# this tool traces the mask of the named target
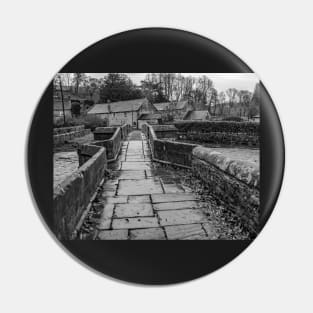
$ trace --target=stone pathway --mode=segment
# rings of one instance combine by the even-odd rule
[[[151,159],[150,149],[144,134],[139,131],[134,131],[129,134],[128,141],[124,142],[118,159],[113,165],[113,178],[105,182],[99,202],[94,205],[101,206],[101,215],[96,224],[97,232],[97,239],[104,240],[159,240],[190,239],[204,240],[213,239],[215,234],[213,228],[208,221],[206,216],[199,206],[199,201],[189,188],[182,184],[180,178],[164,169],[157,169]]]

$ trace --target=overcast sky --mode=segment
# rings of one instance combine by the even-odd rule
[[[207,75],[213,82],[215,88],[219,91],[224,91],[229,88],[235,88],[241,90],[248,90],[253,92],[255,85],[259,80],[256,75],[257,74],[251,73],[181,73],[182,75],[187,76],[192,75],[190,76],[198,77],[202,75]],[[125,73],[130,77],[135,84],[139,85],[142,79],[143,81],[147,73]],[[86,74],[92,77],[99,78],[103,77],[107,73],[88,73]]]

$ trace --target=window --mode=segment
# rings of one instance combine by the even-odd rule
[[[124,113],[124,117],[127,117],[127,113],[125,111]]]

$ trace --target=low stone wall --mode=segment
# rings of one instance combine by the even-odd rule
[[[156,135],[158,139],[169,138],[177,138],[177,128],[173,125],[154,125],[152,126]]]
[[[84,125],[79,125],[77,126],[66,127],[54,128],[53,130],[53,134],[56,135],[67,133],[71,132],[80,131],[84,129]]]
[[[152,126],[145,124],[142,129],[148,140],[152,152],[153,160],[164,163],[168,163],[179,166],[191,168],[195,176],[201,178],[208,188],[208,193],[223,201],[229,209],[236,213],[246,228],[252,233],[257,233],[258,229],[258,222],[260,206],[260,174],[259,167],[253,163],[234,160],[228,158],[217,152],[212,149],[193,144],[179,143],[171,141],[158,139]]]
[[[152,126],[145,124],[142,129],[146,135],[152,152],[153,159],[158,162],[167,163],[184,167],[191,167],[192,155],[192,150],[197,146],[193,144],[183,143],[179,143],[174,141],[159,139],[156,133],[158,131],[158,135],[163,132],[171,131],[174,129],[165,127],[159,128],[161,126],[157,126],[157,131],[155,129],[156,126]]]
[[[126,140],[131,130],[131,126],[128,124],[123,124],[125,125],[121,126],[122,138],[122,140]]]
[[[81,166],[85,163],[99,151],[99,146],[94,145],[90,144],[85,144],[78,146],[77,151],[77,152],[79,159],[79,166]]]
[[[235,145],[245,145],[249,146],[258,147],[259,145],[259,123],[251,122],[216,121],[180,121],[174,124],[178,130],[178,134],[177,132],[178,139],[195,141],[196,142],[216,144]]]
[[[89,159],[80,166],[77,170],[54,189],[53,197],[54,231],[58,239],[63,240],[67,240],[75,238],[77,228],[89,203],[97,188],[104,176],[104,172],[107,167],[106,153],[105,148],[97,146],[85,145],[82,149],[87,153],[89,153]]]
[[[114,128],[115,130],[113,134],[110,139],[97,141],[92,142],[93,145],[105,147],[106,149],[107,158],[108,162],[110,162],[114,161],[117,157],[121,147],[122,141],[122,132],[120,127],[116,128]]]
[[[57,135],[56,133],[53,137],[53,141],[55,146],[63,144],[68,141],[73,139],[77,137],[81,137],[91,133],[90,129],[85,129],[84,126],[78,126],[74,127],[68,127],[64,128],[54,129],[54,134],[57,129]]]
[[[187,140],[204,143],[218,144],[229,145],[229,146],[236,145],[245,145],[251,147],[259,147],[259,136],[246,134],[247,133],[223,133],[219,132],[201,133],[191,133],[193,132],[183,133],[179,132],[176,137],[181,140]]]
[[[192,167],[192,150],[197,146],[193,144],[181,143],[173,142],[175,141],[161,140],[158,139],[153,142],[154,147],[153,148],[153,156],[154,160],[184,167]]]
[[[116,128],[114,127],[97,127],[93,133],[94,135],[94,139],[98,141],[103,140],[107,140],[111,138],[114,134],[116,130]]]
[[[223,156],[222,154],[211,149],[198,146],[192,152],[192,169],[196,176],[200,177],[206,184],[209,193],[220,199],[233,210],[250,232],[257,233],[258,229],[258,223],[260,200],[259,192],[260,186],[260,174],[258,166],[252,163],[233,160]]]

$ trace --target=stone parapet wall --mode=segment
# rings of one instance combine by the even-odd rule
[[[94,139],[97,141],[103,140],[107,140],[111,138],[114,134],[117,128],[115,127],[97,127],[93,133],[94,135]]]
[[[157,138],[161,139],[166,138],[177,138],[177,128],[173,125],[154,125],[152,126],[157,137]]]
[[[181,143],[173,142],[175,141],[161,140],[158,139],[153,141],[153,158],[154,160],[172,164],[184,167],[192,167],[192,150],[197,146],[193,144]]]
[[[82,165],[71,175],[60,184],[54,188],[53,199],[54,231],[59,240],[67,240],[75,238],[75,233],[85,211],[97,188],[104,176],[107,165],[106,153],[105,148],[97,146],[86,145],[82,148],[86,153],[89,153],[89,159]]]
[[[120,127],[121,128],[122,136],[122,140],[126,140],[131,130],[131,126],[129,124],[125,124]]]
[[[179,143],[172,141],[158,139],[152,126],[145,124],[142,129],[146,136],[150,145],[154,162],[157,161],[164,163],[168,163],[179,166],[190,168],[196,177],[199,177],[204,183],[208,189],[208,193],[218,199],[223,201],[229,209],[236,213],[246,228],[253,233],[257,233],[258,229],[258,222],[260,206],[260,174],[259,167],[253,163],[235,160],[226,157],[212,149],[193,144]]]
[[[159,139],[158,134],[159,136],[160,130],[160,126],[157,127],[144,124],[142,129],[147,137],[152,153],[154,161],[155,160],[163,163],[167,163],[184,167],[191,167],[192,149],[197,145],[185,143],[181,143],[173,141],[163,139]],[[161,129],[164,131],[173,130],[173,128],[166,125]]]
[[[76,131],[68,132],[55,135],[53,137],[54,146],[61,145],[67,142],[68,141],[73,139],[77,137],[82,137],[91,133],[91,130],[89,129],[84,129],[83,127],[83,129]]]
[[[106,149],[107,158],[108,162],[114,161],[117,157],[121,147],[122,141],[122,132],[120,127],[116,127],[114,132],[110,139],[105,140],[101,140],[92,142],[93,145],[105,147]]]
[[[236,178],[240,181],[254,188],[260,188],[260,174],[259,167],[255,164],[247,161],[233,160],[227,157],[223,156],[221,152],[214,151],[214,148],[208,148],[197,146],[192,152],[193,158],[198,159],[204,161],[213,165],[217,168],[232,176]]]
[[[85,127],[84,125],[79,125],[77,126],[66,127],[54,128],[53,130],[53,134],[56,135],[72,132],[79,131],[83,130]]]
[[[99,151],[99,146],[88,144],[82,144],[84,145],[79,145],[77,149],[77,153],[79,157],[79,166],[81,166],[85,163]]]
[[[208,189],[208,193],[223,201],[228,206],[230,210],[234,211],[248,229],[252,232],[257,233],[258,229],[258,225],[260,201],[259,188],[260,190],[260,174],[259,169],[255,164],[248,162],[243,162],[229,159],[225,157],[220,153],[208,148],[200,147],[196,147],[192,152],[192,169],[195,175],[202,179]]]

